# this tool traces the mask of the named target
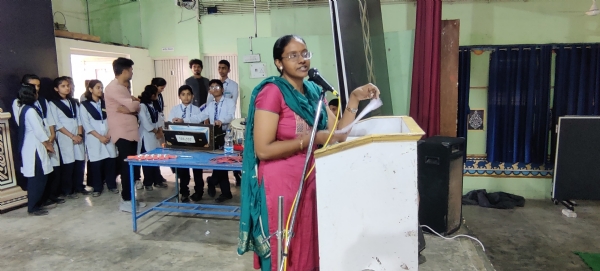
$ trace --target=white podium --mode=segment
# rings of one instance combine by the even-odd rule
[[[354,271],[371,270],[375,271],[418,270],[418,202],[417,179],[417,141],[425,134],[411,117],[375,117],[358,122],[353,128],[347,141],[315,151],[320,264],[320,269],[330,271]]]
[[[0,113],[0,213],[3,213],[27,204],[27,192],[22,190],[17,184],[16,176],[14,166],[14,157],[12,154],[12,148],[9,125],[9,121],[11,117],[11,113]]]

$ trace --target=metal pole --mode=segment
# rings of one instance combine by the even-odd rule
[[[88,31],[88,35],[92,35],[91,31],[90,20],[89,4],[88,0],[86,0],[86,5],[87,21]]]
[[[284,197],[279,195],[278,200],[278,220],[277,241],[277,266],[280,267],[282,262],[283,246],[282,248],[283,240],[283,220],[284,206],[283,201]]]
[[[317,110],[313,124],[310,140],[308,146],[306,158],[302,174],[298,191],[296,195],[296,204],[294,204],[292,211],[291,223],[285,240],[286,244],[285,247],[289,248],[294,229],[296,217],[297,210],[301,200],[301,195],[302,195],[305,176],[307,172],[309,162],[312,155],[312,149],[314,144],[314,140],[316,135],[318,123],[319,122],[325,95],[325,91],[322,91],[319,100]],[[280,271],[283,271],[283,263],[279,268]],[[287,258],[287,253],[283,255],[283,259]]]
[[[253,37],[257,38],[257,11],[256,0],[253,1],[254,15],[254,20],[255,32],[255,36]]]

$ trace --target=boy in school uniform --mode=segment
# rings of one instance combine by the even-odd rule
[[[209,81],[209,90],[215,100],[207,104],[205,110],[201,112],[201,119],[207,124],[209,123],[215,127],[215,130],[219,129],[223,132],[227,131],[231,122],[234,118],[235,110],[236,106],[234,101],[223,96],[224,89],[221,80],[216,79]],[[213,170],[212,176],[208,182],[209,186],[208,193],[213,198],[216,194],[214,186],[217,182],[220,186],[221,190],[221,195],[214,200],[218,203],[220,203],[232,198],[229,181],[228,171],[218,170]],[[214,134],[218,134],[216,130]]]
[[[30,215],[41,216],[49,214],[42,206],[42,200],[48,176],[53,170],[48,153],[54,153],[53,143],[49,141],[49,132],[45,129],[41,110],[33,105],[37,99],[37,93],[35,89],[32,85],[23,85],[19,91],[17,104],[19,109],[17,117],[19,119],[18,136],[18,149],[21,153],[22,163],[21,171],[24,176],[28,178],[27,188],[28,206],[28,212]]]
[[[200,119],[201,112],[200,108],[193,104],[194,98],[192,87],[188,85],[184,85],[179,88],[178,93],[181,103],[181,104],[172,107],[167,120],[173,123],[195,123],[197,124],[201,122],[201,117]],[[204,192],[203,169],[192,169],[195,184],[194,189],[194,194],[190,197],[190,191],[188,186],[191,178],[189,169],[177,168],[177,173],[181,185],[180,186],[181,202],[190,202],[190,199],[196,202],[201,200]]]
[[[50,108],[56,120],[56,125],[58,146],[60,150],[62,163],[61,166],[62,192],[67,198],[74,199],[78,198],[77,193],[87,195],[91,194],[85,188],[83,183],[85,166],[85,148],[83,142],[83,129],[80,119],[79,105],[77,101],[72,98],[71,83],[68,77],[59,77],[54,80],[54,84],[57,98],[50,103]]]
[[[239,87],[237,83],[228,77],[228,75],[231,71],[230,62],[226,60],[221,60],[218,64],[218,71],[220,79],[223,84],[223,96],[228,99],[231,99],[237,106],[239,94]],[[233,171],[234,176],[236,180],[236,186],[241,186],[241,171]],[[207,103],[214,101],[214,96],[209,93]]]

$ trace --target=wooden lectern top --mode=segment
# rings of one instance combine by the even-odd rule
[[[415,121],[410,116],[380,116],[378,117],[373,117],[357,122],[350,133],[347,141],[332,145],[326,146],[320,149],[316,150],[314,154],[315,158],[322,157],[340,152],[352,148],[376,142],[419,141],[425,133]]]

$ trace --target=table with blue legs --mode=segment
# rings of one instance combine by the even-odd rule
[[[128,159],[130,174],[131,196],[133,227],[133,231],[137,233],[137,220],[147,214],[153,211],[168,212],[174,212],[194,214],[229,216],[236,217],[240,216],[240,207],[227,205],[205,204],[179,203],[179,181],[177,172],[175,176],[175,195],[171,196],[145,211],[137,214],[137,208],[134,175],[133,170],[134,166],[151,166],[176,168],[199,169],[224,170],[231,171],[239,171],[243,168],[241,163],[218,164],[210,161],[211,159],[226,156],[222,154],[200,151],[158,148],[144,154],[150,155],[154,154],[163,155],[176,155],[177,159],[159,160],[140,160]],[[176,202],[171,202],[174,198]]]

